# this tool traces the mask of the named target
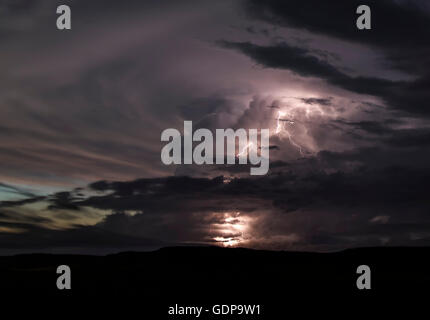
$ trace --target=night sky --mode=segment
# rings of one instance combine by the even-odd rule
[[[175,1],[101,0],[51,1],[4,0],[0,5],[0,253],[39,252],[105,253],[126,250],[148,250],[168,245],[205,244],[281,250],[329,251],[362,246],[421,246],[430,244],[430,60],[430,2],[425,0],[331,1],[311,0]],[[164,165],[160,159],[162,131],[168,128],[182,129],[184,120],[192,120],[195,128],[270,128],[270,170],[266,176],[250,176],[248,165]],[[56,27],[56,7],[61,4],[70,5],[72,12],[72,30],[59,31]],[[365,3],[372,9],[372,30],[357,30],[356,7]]]

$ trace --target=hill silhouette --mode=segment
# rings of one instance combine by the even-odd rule
[[[104,256],[64,255],[37,254],[0,257],[0,281],[3,293],[7,292],[8,297],[19,297],[20,301],[34,300],[55,301],[68,305],[73,300],[92,305],[98,301],[112,301],[119,306],[126,301],[127,309],[138,306],[149,312],[165,315],[168,306],[172,304],[200,304],[207,305],[228,303],[241,304],[260,304],[264,306],[266,316],[274,317],[286,308],[299,308],[304,313],[316,311],[308,306],[349,303],[360,306],[379,305],[390,297],[405,299],[415,296],[425,295],[430,287],[430,263],[428,259],[430,248],[360,248],[331,253],[265,251],[237,248],[201,247],[170,247],[151,252],[127,252]],[[56,287],[56,267],[63,264],[69,265],[72,271],[72,290],[59,291]],[[369,265],[372,272],[372,290],[358,290],[356,286],[356,268],[363,264]]]

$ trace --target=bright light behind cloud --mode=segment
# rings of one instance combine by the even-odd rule
[[[320,99],[314,97],[308,98],[281,97],[272,108],[277,109],[276,126],[272,131],[282,140],[287,139],[291,145],[297,149],[302,157],[319,151],[319,148],[314,138],[310,133],[309,126],[313,124],[322,122],[337,118],[339,113],[332,109],[324,110],[320,103],[317,101],[326,101],[322,98]]]
[[[248,237],[247,232],[249,231],[250,227],[251,218],[243,215],[239,212],[234,212],[232,213],[228,212],[224,214],[224,219],[218,224],[220,228],[219,231],[222,235],[215,237],[212,239],[224,246],[235,246],[240,245],[246,243]]]

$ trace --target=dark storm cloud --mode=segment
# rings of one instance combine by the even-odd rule
[[[171,177],[152,179],[142,179],[126,182],[112,182],[102,181],[92,184],[90,188],[102,193],[82,200],[62,193],[63,206],[90,207],[118,212],[108,216],[92,227],[75,226],[75,233],[66,230],[52,233],[52,241],[67,238],[70,246],[75,244],[68,235],[75,234],[78,246],[88,240],[89,247],[93,242],[87,233],[100,230],[114,234],[148,239],[153,238],[175,243],[190,242],[210,242],[218,233],[213,227],[224,223],[224,212],[240,211],[242,216],[248,216],[258,220],[258,224],[251,225],[250,238],[253,247],[276,248],[276,240],[263,242],[275,236],[288,238],[288,233],[296,236],[296,247],[311,250],[330,250],[352,245],[377,245],[386,241],[390,244],[416,244],[429,236],[425,225],[430,223],[430,219],[427,214],[428,204],[427,186],[430,180],[430,171],[424,167],[406,165],[405,160],[400,157],[390,163],[386,159],[394,158],[392,151],[380,148],[338,153],[324,151],[315,157],[288,164],[282,163],[280,171],[264,177],[233,179],[226,183],[222,177],[212,178]],[[137,211],[133,216],[122,212],[131,210]],[[29,239],[39,234],[29,232]],[[232,231],[230,236],[240,236]],[[49,200],[54,203],[57,199],[53,197]],[[79,238],[84,230],[83,239]],[[12,238],[19,237],[13,233]]]
[[[389,127],[385,122],[371,121],[359,121],[357,122],[347,121],[340,119],[336,119],[338,120],[333,120],[333,124],[334,123],[353,128],[353,130],[361,130],[368,133],[372,134],[381,135],[392,134],[394,130]]]
[[[281,43],[270,46],[262,46],[247,42],[236,42],[220,41],[219,44],[224,47],[237,50],[247,55],[258,63],[264,67],[283,69],[290,70],[304,77],[318,77],[326,80],[330,83],[348,90],[363,94],[370,94],[384,97],[388,97],[389,93],[399,89],[406,85],[406,82],[394,81],[370,77],[352,77],[340,71],[331,64],[312,55],[312,50],[298,47],[292,46],[287,43]],[[312,104],[313,100],[304,100],[304,102]]]
[[[317,58],[309,54],[312,52],[307,49],[291,46],[286,43],[273,46],[261,46],[248,42],[241,42],[237,43],[225,41],[220,41],[219,44],[224,47],[238,50],[254,59],[258,63],[266,67],[289,69],[303,76],[318,76],[331,79],[335,79],[345,77],[337,69],[328,63]]]
[[[383,145],[399,149],[410,148],[408,149],[425,148],[420,150],[423,157],[427,159],[429,155],[429,151],[426,147],[430,146],[430,129],[426,127],[422,128],[399,128],[395,129],[391,126],[393,123],[398,124],[398,122],[390,120],[374,121],[347,121],[343,119],[332,120],[330,124],[334,128],[339,129],[353,136],[358,139],[366,139],[370,141],[375,139],[376,136],[378,144],[382,147]],[[359,133],[361,132],[365,133],[365,135]]]
[[[235,190],[229,192],[225,187],[223,181],[223,177],[219,177],[211,179],[203,178],[179,177],[167,177],[169,178],[146,179],[141,179],[131,182],[115,182],[109,183],[103,182],[92,185],[97,191],[110,190],[110,194],[99,196],[91,197],[85,200],[71,203],[77,205],[95,207],[101,209],[126,210],[141,210],[150,214],[173,212],[188,214],[198,212],[219,212],[238,209],[248,210],[249,204],[235,200]]]
[[[325,106],[330,106],[332,102],[332,100],[329,96],[329,98],[301,98],[301,100],[307,104],[314,105],[312,104],[317,104]]]
[[[75,198],[69,193],[71,192],[60,192],[55,194],[51,197],[50,202],[52,203],[48,208],[48,209],[53,210],[58,209],[79,210],[79,207],[71,203],[77,198]]]
[[[335,162],[361,162],[362,166],[351,172],[336,172],[331,174],[316,170],[303,176],[297,175],[297,170],[286,171],[277,175],[254,179],[235,179],[225,185],[220,178],[212,179],[175,178],[158,181],[160,185],[142,189],[132,182],[135,187],[132,197],[129,190],[122,196],[125,185],[114,189],[114,193],[99,200],[97,196],[84,202],[85,205],[110,206],[116,209],[123,208],[130,209],[130,198],[135,198],[131,203],[145,212],[130,220],[129,226],[136,225],[137,221],[141,221],[138,230],[148,229],[149,220],[156,227],[170,211],[175,217],[170,223],[175,226],[177,220],[185,219],[187,223],[185,229],[178,231],[181,235],[188,233],[193,240],[197,241],[196,233],[199,217],[205,217],[205,212],[228,210],[240,210],[243,214],[256,215],[263,225],[273,217],[264,214],[267,210],[290,215],[295,212],[300,215],[308,211],[332,211],[332,223],[345,221],[351,212],[360,212],[355,221],[357,232],[363,236],[396,237],[396,228],[390,231],[376,230],[368,222],[382,210],[385,215],[392,216],[392,221],[398,225],[407,224],[403,230],[397,229],[397,236],[403,233],[402,237],[411,232],[422,232],[421,228],[414,228],[413,221],[428,221],[426,208],[421,205],[427,202],[426,186],[430,180],[430,171],[423,169],[413,169],[395,166],[379,168],[376,166],[367,168],[366,160],[361,156],[364,151],[355,155],[321,154],[317,162],[319,168],[340,167]],[[308,237],[306,224],[296,224],[293,231]],[[199,190],[192,199],[185,197],[181,185],[186,189]],[[199,202],[203,199],[213,203],[213,207],[203,206]],[[317,214],[315,224],[321,224],[319,228],[324,229],[326,223],[318,221]],[[169,201],[175,201],[176,207],[163,205]],[[253,231],[257,237],[261,231],[257,225]],[[198,216],[191,217],[189,212],[199,212]],[[352,231],[345,231],[345,235],[353,236]],[[155,209],[153,199],[158,199],[158,204]],[[287,227],[283,233],[290,231]],[[404,211],[410,213],[405,216]],[[157,216],[151,213],[158,212]]]
[[[357,29],[356,24],[357,15],[355,9],[364,2],[353,0],[337,0],[329,1],[307,0],[294,0],[290,1],[274,0],[263,1],[253,0],[246,0],[246,6],[247,12],[254,17],[275,25],[302,28],[318,34],[327,35],[349,41],[353,41],[377,47],[402,48],[424,48],[428,49],[430,42],[428,31],[430,27],[429,10],[428,4],[424,1],[369,0],[365,3],[372,9],[372,30],[363,32]]]
[[[429,115],[428,102],[430,98],[430,94],[428,89],[430,82],[430,78],[424,77],[409,82],[405,81],[396,81],[379,78],[362,76],[358,77],[350,76],[340,71],[331,64],[312,55],[312,50],[292,46],[286,43],[282,43],[266,46],[258,45],[248,42],[236,42],[220,41],[219,44],[224,47],[237,50],[248,56],[256,62],[264,67],[290,70],[304,77],[317,77],[323,79],[336,86],[356,93],[372,95],[382,98],[392,107],[396,109],[411,113]]]
[[[325,2],[315,0],[295,1],[283,1],[277,0],[261,1],[247,0],[246,5],[247,11],[251,17],[279,26],[290,27],[306,30],[316,34],[324,35],[350,42],[354,42],[369,46],[384,53],[387,67],[414,75],[416,80],[408,82],[395,82],[384,79],[365,77],[355,78],[346,76],[324,61],[319,61],[312,57],[307,56],[309,52],[283,44],[270,47],[264,47],[243,43],[234,45],[230,45],[246,54],[262,65],[274,68],[286,68],[305,76],[314,76],[324,78],[333,84],[357,93],[375,95],[382,98],[391,106],[399,110],[425,115],[429,114],[428,102],[430,98],[428,89],[430,78],[428,71],[430,64],[430,39],[427,34],[430,27],[430,9],[428,4],[423,1],[370,1],[366,3],[372,9],[372,29],[368,31],[361,31],[356,28],[355,23],[357,17],[356,8],[363,3],[356,1],[344,1],[340,0]],[[304,64],[298,67],[292,64]]]
[[[430,145],[430,129],[405,129],[401,130],[394,131],[392,135],[385,140],[385,142],[391,145],[398,147],[406,147],[410,148],[417,147],[428,148]],[[428,152],[428,149],[424,149],[422,153]]]

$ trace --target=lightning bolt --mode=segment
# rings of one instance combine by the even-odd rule
[[[285,116],[285,112],[279,111],[278,114],[277,122],[277,126],[275,132],[277,134],[278,134],[282,131],[283,127],[283,123],[282,125],[280,118],[281,120],[281,117]]]
[[[237,156],[240,157],[238,156],[242,156],[246,154],[246,156],[249,152],[246,151],[252,149],[250,148],[255,148],[254,144],[251,142],[249,142],[242,150]]]
[[[277,122],[277,126],[275,132],[277,135],[282,137],[282,133],[285,133],[291,144],[298,149],[301,155],[304,156],[304,154],[302,150],[302,147],[293,140],[292,135],[285,127],[283,123],[281,122],[284,120],[280,119],[286,115],[286,113],[285,112],[279,111],[278,113]],[[288,121],[289,124],[293,125],[294,123],[294,121]]]

